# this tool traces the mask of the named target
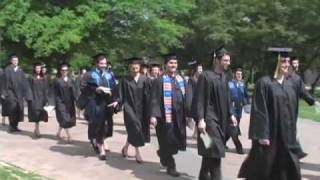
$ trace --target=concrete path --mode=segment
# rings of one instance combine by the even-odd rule
[[[33,124],[26,121],[19,125],[23,132],[14,134],[7,133],[7,127],[0,127],[0,161],[4,161],[25,169],[45,176],[57,180],[98,180],[102,179],[115,180],[129,180],[138,179],[149,180],[178,179],[183,180],[192,179],[197,179],[201,161],[201,159],[197,154],[196,141],[191,138],[188,141],[189,145],[187,151],[179,153],[176,157],[177,168],[184,176],[177,178],[172,178],[166,175],[165,170],[160,168],[158,157],[156,155],[157,141],[154,135],[151,143],[142,148],[143,159],[147,162],[141,165],[135,162],[134,158],[125,159],[121,157],[120,151],[126,139],[126,135],[124,127],[121,113],[115,116],[114,136],[108,141],[111,151],[107,161],[99,161],[89,145],[87,138],[87,122],[83,120],[77,120],[77,126],[71,130],[74,142],[73,144],[66,144],[58,140],[55,136],[57,129],[57,124],[54,117],[50,118],[49,122],[41,124],[42,139],[32,139]],[[320,123],[316,123],[306,120],[301,120],[298,125],[299,129],[299,137],[305,151],[309,153],[308,157],[302,160],[302,172],[304,179],[313,180],[320,180]],[[224,179],[229,180],[234,180],[241,164],[246,156],[234,153],[234,147],[230,140],[228,145],[231,150],[223,161],[223,169]],[[250,142],[247,138],[248,115],[245,115],[241,124],[243,135],[241,139],[247,152],[250,147]],[[134,152],[132,148],[129,154],[133,155]],[[187,134],[191,135],[190,130]]]

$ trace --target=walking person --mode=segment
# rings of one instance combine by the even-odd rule
[[[126,144],[122,147],[122,153],[123,157],[128,157],[128,149],[131,144],[135,149],[135,157],[137,163],[143,163],[142,157],[140,151],[140,147],[144,146],[146,142],[150,142],[150,135],[148,109],[150,82],[146,76],[141,74],[141,67],[142,59],[134,57],[134,58],[129,59],[130,67],[130,76],[126,78],[123,78],[119,85],[119,103],[123,106],[124,116],[124,121],[127,133],[127,140]]]
[[[300,75],[299,59],[296,57],[291,57],[290,60],[291,68],[291,72],[289,76],[290,80],[294,83],[296,91],[296,97],[298,102],[300,98],[304,100],[307,104],[311,106],[316,104],[316,99],[306,90],[305,85]],[[301,159],[307,156],[308,155],[307,153],[303,151],[302,147],[298,139],[297,137],[297,139],[294,152],[298,155],[299,159]],[[298,105],[296,109],[295,117],[296,121],[298,120],[299,106],[299,102]],[[288,58],[289,60],[289,57],[285,57]]]
[[[85,110],[84,114],[86,119],[88,122],[88,138],[93,148],[99,155],[99,160],[106,160],[106,152],[110,152],[108,145],[105,141],[107,138],[112,137],[113,131],[113,114],[118,111],[118,103],[115,98],[116,92],[116,83],[114,79],[112,74],[107,70],[107,57],[103,54],[98,54],[93,58],[95,62],[96,67],[91,70],[87,75],[87,81],[83,85],[81,91],[80,99],[78,100],[84,99],[85,102],[83,106]]]
[[[10,65],[7,66],[4,71],[3,78],[2,96],[3,104],[3,115],[9,116],[9,127],[8,131],[12,133],[22,131],[18,127],[19,122],[23,121],[24,117],[24,100],[28,100],[27,97],[29,89],[29,85],[25,74],[19,65],[19,59],[17,55],[12,55],[10,58]]]
[[[249,99],[247,91],[247,89],[243,80],[243,72],[241,67],[239,67],[234,69],[233,76],[234,76],[233,80],[229,81],[228,85],[230,89],[231,97],[231,101],[234,113],[235,118],[236,117],[237,121],[237,125],[236,127],[232,126],[228,126],[227,129],[227,134],[225,140],[226,144],[231,136],[233,142],[236,147],[236,150],[238,154],[244,154],[242,144],[238,136],[241,135],[240,125],[240,121],[242,116],[243,105],[249,104]]]
[[[60,139],[62,140],[64,138],[61,136],[62,130],[64,130],[67,136],[67,142],[71,144],[72,140],[69,130],[69,129],[75,126],[76,124],[76,113],[75,109],[76,93],[75,83],[69,75],[70,69],[69,70],[69,65],[65,63],[64,63],[60,65],[59,69],[59,73],[60,77],[55,81],[54,86],[55,108],[56,112],[56,116],[59,126],[58,131],[56,136]]]
[[[184,79],[179,75],[177,70],[178,66],[178,57],[174,54],[169,54],[165,56],[165,60],[166,72],[153,81],[151,92],[152,96],[151,105],[151,116],[150,120],[151,124],[155,127],[159,145],[159,149],[157,153],[160,158],[160,162],[163,166],[167,168],[167,173],[171,176],[175,177],[180,176],[176,169],[175,159],[174,159],[173,155],[177,154],[179,150],[184,151],[186,150],[186,119],[185,100],[186,84]]]
[[[301,172],[299,159],[297,155],[294,151],[294,147],[296,143],[296,118],[295,111],[298,105],[298,99],[297,99],[294,85],[292,80],[288,79],[290,63],[289,59],[284,57],[280,57],[280,53],[278,60],[275,64],[276,66],[274,74],[263,77],[257,81],[253,97],[249,129],[249,137],[252,142],[252,147],[248,156],[242,165],[238,177],[250,180],[301,180]]]
[[[49,90],[49,82],[44,77],[41,71],[42,64],[38,63],[33,64],[33,74],[30,80],[29,79],[30,93],[30,99],[28,102],[28,114],[29,122],[35,122],[34,137],[39,138],[40,136],[40,126],[39,124],[41,121],[46,122],[48,121],[48,114],[44,109],[48,102]]]
[[[214,51],[213,56],[213,69],[203,72],[199,77],[195,92],[196,118],[198,126],[199,135],[198,136],[198,154],[203,157],[199,175],[199,180],[222,180],[221,164],[221,160],[225,155],[225,135],[227,126],[231,125],[236,126],[237,122],[235,117],[233,115],[232,108],[230,102],[230,95],[227,78],[225,73],[229,68],[231,61],[230,53],[223,48]]]

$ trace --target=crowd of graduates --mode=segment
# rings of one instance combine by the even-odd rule
[[[28,120],[35,123],[34,136],[41,138],[39,122],[48,122],[48,111],[54,108],[59,126],[56,135],[58,139],[63,139],[62,132],[66,134],[66,141],[72,143],[72,138],[69,129],[76,126],[77,111],[81,113],[88,122],[88,139],[100,160],[106,160],[110,151],[106,139],[113,136],[113,115],[123,110],[123,118],[127,134],[127,139],[122,148],[121,155],[126,158],[131,145],[135,150],[136,163],[143,163],[143,156],[139,148],[150,142],[150,127],[155,129],[159,147],[156,153],[159,157],[161,165],[166,168],[169,175],[177,178],[180,174],[176,168],[174,155],[181,151],[185,151],[187,144],[186,127],[194,128],[194,136],[197,140],[198,154],[203,158],[199,174],[199,180],[209,179],[216,180],[222,179],[221,160],[224,156],[227,148],[226,143],[231,137],[236,147],[237,153],[244,154],[241,142],[238,137],[241,133],[240,126],[243,108],[247,113],[251,103],[251,110],[249,132],[249,137],[252,141],[252,147],[247,157],[240,168],[239,177],[251,180],[301,180],[299,159],[307,155],[302,149],[297,139],[298,99],[302,98],[312,105],[319,105],[315,98],[307,92],[298,72],[299,65],[298,60],[279,53],[273,73],[260,78],[256,83],[252,99],[249,98],[246,86],[243,80],[243,69],[239,67],[233,69],[233,78],[229,77],[226,72],[229,71],[232,60],[230,52],[223,48],[219,48],[212,53],[210,61],[213,66],[206,68],[199,62],[195,61],[189,63],[192,70],[188,77],[181,75],[178,70],[179,58],[173,53],[163,56],[164,63],[164,70],[160,63],[152,62],[147,68],[140,57],[134,57],[127,60],[129,67],[129,75],[117,80],[106,55],[98,54],[92,58],[96,66],[87,72],[83,71],[76,80],[70,76],[70,67],[66,62],[59,65],[57,78],[53,80],[47,73],[47,67],[41,63],[34,63],[32,76],[28,78],[19,66],[19,57],[15,55],[10,57],[10,63],[1,73],[1,90],[2,116],[9,119],[8,133],[17,133],[21,131],[18,125],[23,120],[25,101],[28,107]]]

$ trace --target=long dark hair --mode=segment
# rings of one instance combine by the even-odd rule
[[[42,64],[40,63],[34,63],[33,66],[33,75],[35,78],[38,74],[36,72],[36,67],[40,66],[41,67],[42,67]],[[44,76],[44,75],[41,70],[42,68],[40,68],[40,73],[39,74],[42,79]]]

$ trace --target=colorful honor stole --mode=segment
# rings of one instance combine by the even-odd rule
[[[183,97],[185,94],[185,82],[183,78],[179,75],[177,75],[174,77],[170,77],[167,75],[163,75],[163,93],[164,103],[165,117],[166,123],[171,123],[172,121],[172,100],[173,90],[172,83],[177,83],[178,84],[181,91],[182,91]]]

